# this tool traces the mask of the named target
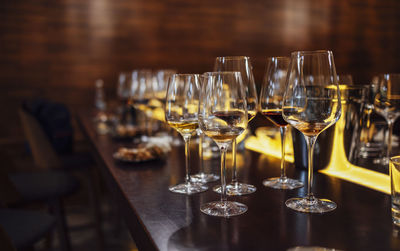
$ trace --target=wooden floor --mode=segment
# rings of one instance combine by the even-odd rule
[[[6,145],[14,142],[22,142],[23,138],[16,111],[22,100],[35,96],[48,98],[65,103],[76,109],[85,105],[92,105],[94,80],[104,78],[109,100],[113,97],[118,72],[138,68],[174,68],[181,72],[202,72],[211,70],[214,57],[226,55],[247,55],[252,57],[257,83],[261,82],[267,56],[288,55],[293,50],[331,49],[334,53],[338,73],[352,73],[357,83],[366,84],[377,73],[400,71],[400,0],[351,0],[324,0],[320,1],[304,0],[258,0],[254,1],[242,0],[231,1],[197,0],[90,0],[86,1],[74,0],[44,1],[25,0],[21,1],[4,1],[0,8],[0,99],[0,112],[2,116],[0,127],[0,144]]]

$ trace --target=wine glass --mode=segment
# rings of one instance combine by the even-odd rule
[[[387,122],[388,126],[387,148],[386,157],[382,163],[388,166],[392,148],[392,143],[393,125],[396,120],[400,115],[400,74],[384,74],[379,77],[379,89],[374,101],[374,107],[376,111],[384,117]]]
[[[131,112],[132,111],[129,110],[133,108],[129,105],[129,100],[132,95],[132,77],[131,72],[121,72],[119,75],[118,79],[117,88],[116,92],[118,100],[119,100],[121,109],[120,112],[121,115],[120,120],[121,124],[129,124],[133,118],[129,116]]]
[[[200,206],[201,211],[206,214],[214,216],[226,217],[238,215],[242,214],[247,211],[247,205],[232,201],[227,201],[226,176],[226,156],[227,150],[234,140],[246,130],[248,121],[244,86],[241,77],[240,72],[213,72],[211,73],[205,73],[200,97],[199,114],[199,122],[201,130],[209,137],[213,139],[219,147],[221,154],[221,200],[207,203]]]
[[[189,163],[190,153],[189,145],[191,136],[195,133],[198,127],[198,114],[200,85],[199,80],[199,75],[195,74],[173,74],[169,81],[166,95],[165,112],[165,119],[169,126],[170,126],[180,133],[185,142],[185,156],[186,160],[185,164],[186,170],[185,183],[180,184],[170,187],[169,190],[176,193],[191,194],[202,192],[207,190],[209,188],[201,183],[195,183],[190,180],[190,167]]]
[[[266,71],[263,82],[260,95],[260,105],[261,113],[280,129],[281,141],[281,172],[280,177],[270,178],[263,181],[263,186],[279,189],[293,189],[302,187],[303,183],[297,180],[288,178],[285,171],[285,137],[288,123],[282,118],[282,105],[283,97],[286,86],[286,77],[288,68],[290,61],[290,57],[272,57],[267,59]]]
[[[192,181],[204,183],[213,182],[218,180],[219,176],[215,174],[211,173],[206,173],[205,170],[204,166],[203,145],[205,139],[205,135],[201,129],[202,128],[198,128],[197,135],[198,133],[199,141],[199,154],[200,164],[199,173],[192,175],[191,176]],[[204,81],[204,76],[200,76],[200,83],[202,84]]]
[[[245,90],[246,95],[245,97],[247,105],[248,117],[248,121],[251,121],[255,116],[258,110],[258,104],[257,93],[255,85],[251,62],[249,57],[243,56],[228,56],[226,57],[217,57],[215,61],[214,67],[214,71],[218,72],[221,71],[232,71],[241,73],[242,80]],[[256,191],[256,187],[250,184],[242,183],[238,182],[237,174],[236,159],[236,146],[237,148],[236,137],[232,143],[232,179],[231,183],[227,185],[228,195],[244,195],[253,193]],[[221,187],[217,186],[212,189],[219,194],[221,191]]]
[[[341,114],[341,107],[339,87],[337,83],[336,71],[332,51],[300,51],[291,53],[291,61],[288,70],[286,82],[286,88],[283,99],[283,118],[291,125],[301,132],[304,136],[307,144],[308,156],[308,188],[306,197],[302,198],[292,198],[286,201],[286,206],[296,211],[314,213],[322,213],[334,210],[338,206],[333,202],[326,199],[319,199],[315,197],[312,192],[313,172],[313,152],[316,139],[320,133],[335,123],[339,118]]]
[[[131,102],[136,110],[141,111],[144,115],[142,118],[144,125],[142,125],[147,131],[147,135],[151,137],[152,131],[152,125],[150,120],[152,116],[153,110],[155,106],[150,105],[150,102],[155,95],[154,93],[155,85],[156,84],[151,70],[147,69],[143,69],[139,70],[134,70],[132,73],[132,91],[133,93],[131,98]],[[147,136],[143,135],[142,137],[142,141],[146,141],[148,140]]]

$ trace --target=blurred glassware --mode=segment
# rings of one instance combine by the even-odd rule
[[[288,123],[282,118],[282,105],[283,97],[286,87],[286,77],[290,61],[290,57],[272,57],[267,59],[266,69],[260,95],[260,109],[262,114],[275,125],[279,127],[281,138],[281,172],[280,176],[263,180],[263,186],[279,189],[293,189],[303,187],[303,183],[298,180],[287,178],[285,170],[285,139]]]
[[[147,135],[151,137],[153,130],[150,120],[152,116],[153,110],[158,107],[150,104],[149,103],[154,96],[154,91],[156,83],[153,78],[152,71],[148,69],[142,69],[140,70],[134,70],[132,73],[132,95],[130,101],[134,108],[142,113],[142,117],[140,118],[141,126],[147,131]],[[142,137],[143,142],[148,140],[146,137]]]
[[[170,69],[161,69],[153,72],[153,81],[155,81],[154,90],[154,96],[149,104],[154,106],[153,114],[152,115],[154,119],[151,122],[153,126],[157,126],[155,130],[161,129],[158,133],[164,134],[169,137],[172,142],[172,144],[177,146],[182,144],[182,140],[179,134],[165,123],[161,123],[164,121],[164,110],[167,88],[168,83],[169,79],[172,75],[177,73],[176,70]]]
[[[393,125],[396,120],[400,115],[400,74],[393,73],[395,74],[384,74],[380,76],[379,81],[379,87],[378,92],[374,100],[374,106],[375,110],[385,118],[387,122],[388,126],[387,149],[385,159],[383,164],[388,166],[390,157],[392,153],[392,145]]]
[[[96,124],[97,132],[100,134],[107,134],[109,131],[109,127],[107,123],[108,119],[106,112],[106,105],[104,89],[104,83],[102,79],[98,79],[95,83],[95,98],[94,103],[96,111],[95,117],[94,120]]]
[[[119,103],[118,111],[119,117],[119,124],[126,125],[132,125],[134,122],[134,113],[132,107],[129,103],[129,100],[133,93],[132,77],[132,73],[130,72],[121,72],[119,75],[118,79],[117,88],[116,92]]]
[[[177,71],[172,69],[163,69],[161,70],[157,70],[154,74],[156,79],[156,83],[154,93],[155,97],[160,101],[162,106],[166,105],[165,104],[165,101],[167,89],[167,87],[169,79],[172,75],[177,73]]]
[[[353,151],[348,160],[357,165],[361,165],[366,161],[362,159],[371,159],[376,164],[380,164],[385,161],[386,143],[385,139],[387,130],[387,123],[383,117],[374,110],[374,100],[379,88],[379,76],[374,76],[370,84],[365,86],[364,85],[363,96],[361,103],[361,107],[359,124],[356,133],[357,137],[354,143],[354,153]]]
[[[227,71],[234,72],[240,72],[243,83],[245,88],[247,107],[248,121],[251,121],[255,116],[258,111],[258,98],[253,75],[253,69],[250,58],[245,56],[228,56],[226,57],[217,57],[215,61],[214,68],[214,72],[223,72]],[[256,187],[254,185],[238,182],[237,174],[236,157],[236,151],[237,143],[235,138],[232,143],[232,178],[231,182],[227,186],[227,191],[228,195],[244,195],[253,193],[256,191]],[[212,189],[217,193],[221,193],[221,186],[217,186]]]

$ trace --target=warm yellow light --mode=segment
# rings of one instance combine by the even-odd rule
[[[248,149],[264,154],[275,157],[281,159],[281,142],[280,138],[279,131],[272,128],[259,128],[255,131],[257,136],[251,136],[246,139],[245,146]],[[289,130],[287,130],[288,134],[286,140],[285,157],[285,161],[293,163],[294,161],[292,142],[290,135]]]
[[[166,122],[165,121],[165,114],[163,108],[155,108],[157,109],[153,110],[152,117],[157,120],[162,121]]]
[[[347,159],[344,149],[343,136],[346,119],[342,118],[336,123],[331,159],[326,169],[320,170],[321,173],[343,179],[384,193],[389,194],[391,193],[390,188],[390,180],[389,175],[384,174],[380,173],[356,166],[350,163]]]

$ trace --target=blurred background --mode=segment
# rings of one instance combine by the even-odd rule
[[[20,123],[16,111],[23,99],[38,96],[62,102],[74,109],[94,104],[94,80],[102,78],[113,96],[119,72],[140,68],[173,68],[181,72],[200,73],[211,70],[215,56],[244,55],[252,57],[256,82],[260,83],[265,67],[265,57],[270,56],[288,55],[295,50],[331,49],[334,54],[337,72],[352,74],[355,83],[368,84],[376,73],[400,72],[400,2],[396,0],[335,0],[279,0],[234,0],[204,0],[200,1],[184,0],[93,0],[83,1],[75,0],[41,1],[4,1],[0,8],[0,66],[1,103],[0,112],[3,117],[0,130],[0,142],[1,146],[23,142]]]
[[[0,113],[2,117],[0,125],[0,151],[9,155],[13,165],[23,169],[31,161],[17,110],[23,101],[35,97],[39,97],[66,104],[72,113],[81,107],[94,107],[95,83],[96,79],[103,79],[107,101],[115,98],[119,72],[142,68],[161,69],[175,69],[181,73],[200,73],[212,70],[215,57],[220,56],[245,55],[251,57],[257,86],[261,84],[267,56],[289,56],[292,51],[326,49],[333,51],[338,74],[352,74],[355,84],[369,84],[374,76],[379,73],[400,72],[400,0],[278,0],[203,0],[199,1],[191,0],[75,0],[41,1],[25,0],[21,1],[3,1],[0,8],[0,103]],[[84,144],[84,138],[73,120],[75,145]]]

